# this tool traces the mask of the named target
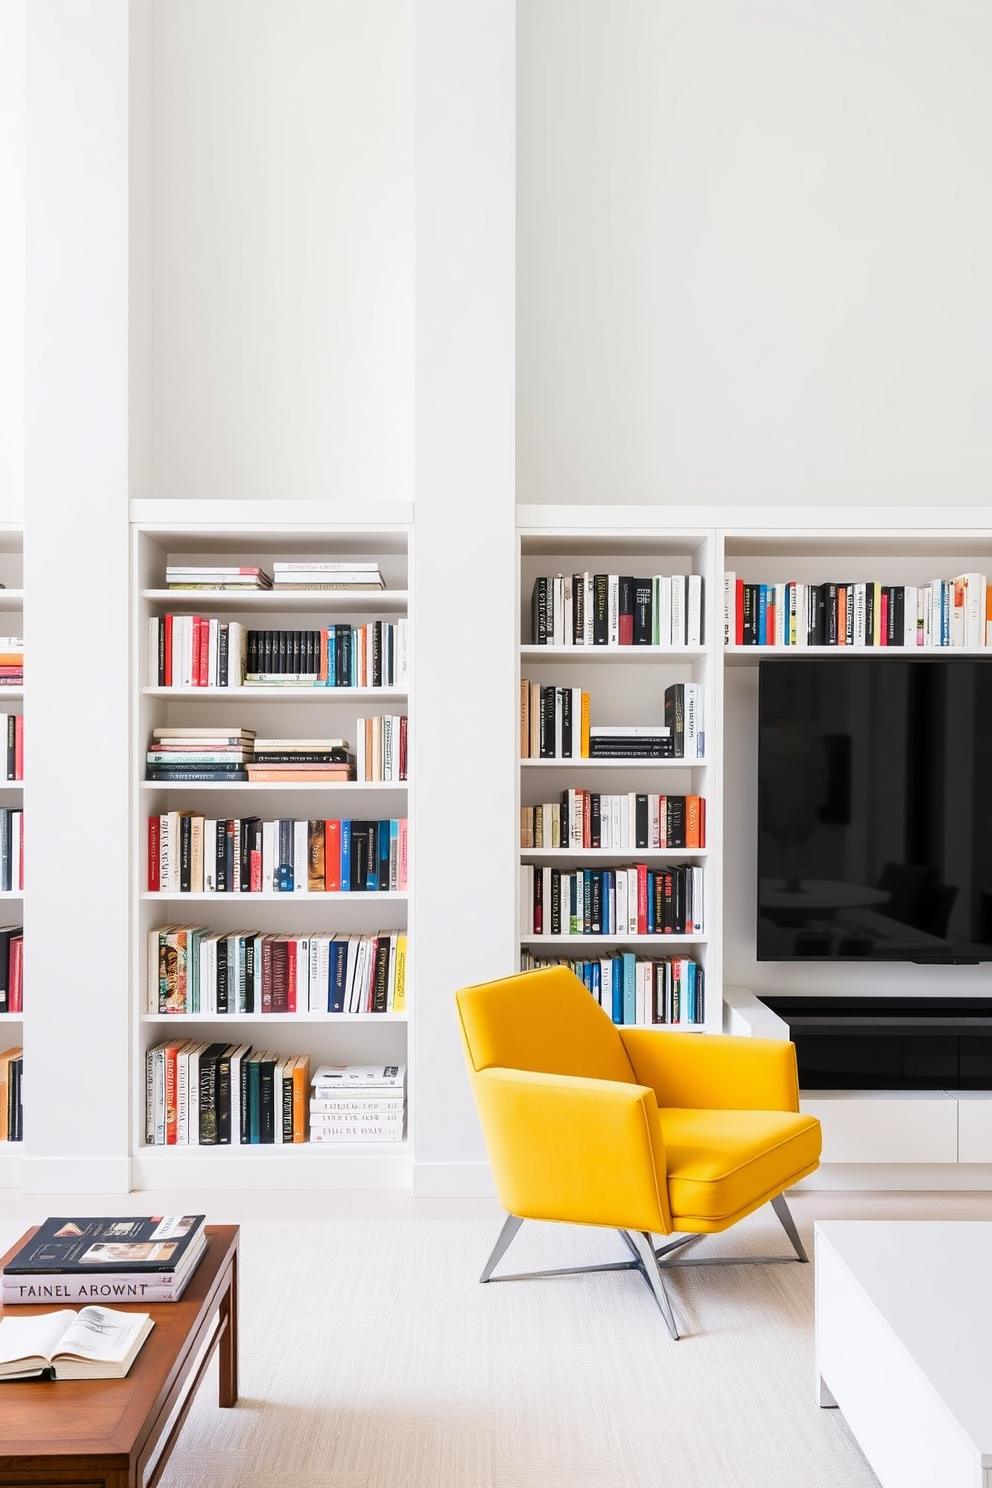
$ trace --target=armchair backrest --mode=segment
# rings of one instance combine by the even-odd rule
[[[615,1025],[571,970],[566,967],[550,967],[462,989],[455,995],[468,1056],[475,1071],[495,1067],[636,1083],[636,1078]]]

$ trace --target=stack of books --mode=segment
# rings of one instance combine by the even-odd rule
[[[234,818],[216,820],[183,810],[148,818],[148,888],[151,893],[301,893],[406,891],[408,884],[408,820],[404,819],[351,820]]]
[[[214,565],[168,565],[166,571],[166,588],[178,590],[220,589],[241,591],[267,590],[272,587],[272,577],[259,567],[234,567]]]
[[[2,1277],[2,1305],[60,1302],[157,1302],[178,1301],[206,1250],[205,1215],[187,1216],[48,1218],[4,1267]]]
[[[309,1056],[254,1049],[248,1044],[209,1043],[178,1039],[165,1042],[146,1051],[146,1143],[153,1146],[291,1144],[307,1141],[307,1092],[309,1088]]]
[[[23,637],[0,637],[0,686],[10,686],[19,687],[23,685]]]
[[[312,1143],[399,1142],[404,1138],[406,1065],[372,1066],[323,1066],[318,1068],[313,1077],[310,1107],[310,1139]]]
[[[348,741],[341,738],[314,738],[280,739],[255,737],[252,760],[247,763],[247,777],[250,782],[315,784],[323,782],[342,782],[355,780],[356,756],[349,752]]]
[[[0,927],[0,1013],[14,1013],[23,1011],[23,926],[18,926]]]
[[[273,565],[273,587],[282,590],[332,590],[349,589],[380,590],[386,587],[377,563],[355,560],[336,561],[329,559],[319,558],[307,561],[276,561]]]
[[[380,930],[371,934],[295,933],[261,933],[253,930],[215,931],[205,926],[169,925],[148,932],[148,1011],[153,1014],[194,1014],[227,1015],[296,1013],[379,1014],[405,1011],[407,936],[403,930]]]
[[[595,725],[590,727],[588,745],[590,759],[620,759],[643,760],[673,758],[675,753],[675,742],[670,728],[662,725]]]
[[[0,1142],[23,1140],[23,1107],[22,1103],[23,1049],[17,1046],[0,1053]]]
[[[0,713],[0,749],[6,741],[6,751],[4,757],[4,773],[0,777],[8,781],[23,781],[23,717],[17,714],[7,713]]]
[[[146,780],[163,782],[204,782],[231,783],[250,779],[246,767],[253,757],[255,730],[232,726],[184,727],[169,725],[153,729],[153,737],[146,756]]]

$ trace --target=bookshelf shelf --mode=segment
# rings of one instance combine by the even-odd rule
[[[350,892],[304,892],[300,891],[280,892],[195,892],[168,893],[144,891],[139,895],[142,900],[176,903],[190,903],[194,902],[224,904],[236,901],[255,903],[280,903],[284,905],[293,903],[324,904],[331,902],[360,903],[407,903],[408,891],[389,891],[367,890]]]
[[[621,934],[599,935],[538,935],[521,935],[519,945],[530,947],[553,946],[591,949],[598,945],[625,945],[641,947],[652,947],[662,953],[666,947],[689,945],[706,945],[709,939],[705,934],[625,935]]]
[[[171,687],[141,687],[142,696],[170,701],[222,701],[243,704],[247,703],[258,704],[301,702],[329,704],[347,704],[355,702],[406,700],[408,695],[407,689],[311,686],[296,687],[275,685],[269,686],[175,688]]]
[[[298,1012],[291,1013],[213,1014],[209,1013],[189,1014],[141,1014],[140,1022],[148,1023],[184,1026],[188,1024],[215,1024],[222,1028],[236,1024],[251,1023],[269,1024],[284,1023],[299,1025],[311,1023],[325,1025],[364,1025],[369,1021],[405,1024],[408,1016],[405,1012],[395,1013],[367,1013],[361,1014]]]
[[[201,792],[216,792],[254,794],[263,793],[324,792],[350,794],[360,793],[365,794],[383,792],[406,793],[409,782],[378,782],[372,781],[299,783],[295,782],[161,782],[143,780],[138,787],[144,791]]]
[[[815,658],[826,658],[839,661],[863,659],[882,659],[924,661],[941,661],[974,658],[988,658],[992,653],[987,647],[952,647],[846,646],[767,646],[746,645],[724,647],[724,658],[726,665],[734,667],[754,665],[760,660],[793,661]]]
[[[23,701],[24,693],[22,686],[5,686],[0,688],[0,702],[4,701]],[[3,711],[2,706],[0,706],[0,711]]]
[[[698,859],[706,857],[708,849],[702,848],[645,849],[641,848],[609,849],[580,848],[568,849],[540,848],[520,849],[521,862],[572,862],[579,864],[589,861],[606,864],[627,864],[637,861],[679,861],[686,858]]]
[[[698,661],[707,654],[704,648],[689,647],[669,648],[639,645],[607,646],[556,646],[521,644],[520,649],[521,660],[526,663],[571,661],[584,663],[625,664],[691,663]]]
[[[24,600],[24,593],[22,588],[6,588],[0,590],[0,611],[19,612],[23,610]]]
[[[694,769],[708,766],[708,759],[675,758],[671,759],[637,760],[625,759],[524,759],[519,762],[522,769],[595,770],[651,770]]]
[[[299,590],[278,591],[270,590],[185,590],[147,589],[141,596],[159,609],[193,611],[214,609],[275,614],[289,613],[370,614],[406,614],[410,597],[407,590],[345,590],[337,591]]]
[[[400,1142],[331,1144],[255,1144],[243,1146],[138,1146],[132,1159],[133,1181],[138,1188],[244,1189],[352,1189],[406,1189],[412,1185],[412,1146],[407,1138]]]
[[[0,901],[12,901],[19,902],[23,901],[24,895],[24,891],[15,891],[9,890],[7,891],[0,891]]]

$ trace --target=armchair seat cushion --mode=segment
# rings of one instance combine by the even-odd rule
[[[677,1231],[721,1230],[816,1168],[822,1142],[819,1122],[813,1117],[779,1111],[704,1109],[663,1107],[659,1112],[667,1164],[667,1182],[673,1222]]]

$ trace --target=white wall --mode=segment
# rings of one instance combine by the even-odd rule
[[[22,508],[24,455],[23,444],[24,384],[24,236],[25,232],[24,105],[25,0],[0,0],[0,520],[19,520]]]
[[[153,399],[154,489],[132,494],[165,498],[410,500],[413,473],[413,0],[156,0],[154,11]]]
[[[520,0],[518,19],[518,500],[531,501],[983,503],[992,483],[992,90],[992,9],[980,0],[646,0]]]

